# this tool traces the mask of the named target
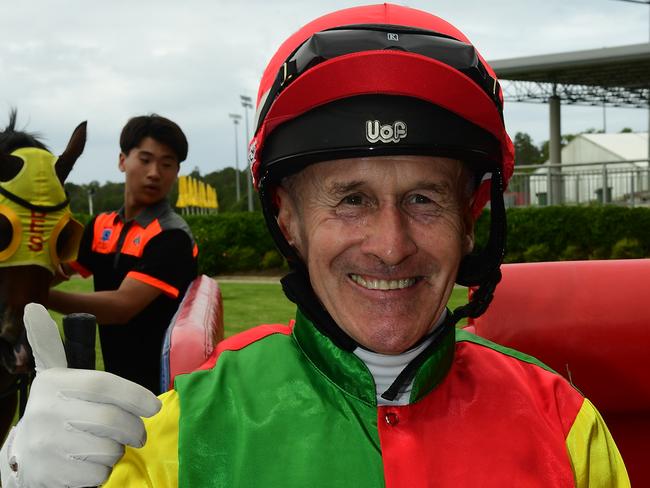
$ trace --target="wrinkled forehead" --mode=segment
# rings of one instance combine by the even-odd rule
[[[283,180],[283,186],[304,200],[316,187],[325,192],[335,193],[347,188],[352,189],[371,188],[378,192],[400,193],[424,187],[446,189],[455,194],[457,188],[464,188],[471,184],[472,175],[467,165],[457,159],[419,155],[399,155],[393,156],[363,157],[333,160],[311,164],[299,172]]]

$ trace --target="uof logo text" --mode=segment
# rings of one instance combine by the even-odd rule
[[[378,120],[370,121],[369,119],[366,123],[366,138],[371,143],[375,143],[379,141],[386,143],[396,143],[407,137],[407,126],[405,122],[401,121],[396,121],[392,124],[386,124],[382,125]]]

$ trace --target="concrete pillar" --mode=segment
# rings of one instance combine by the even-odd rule
[[[550,120],[549,157],[549,161],[551,165],[561,165],[561,102],[560,97],[555,94],[549,98]],[[557,167],[549,168],[551,175],[551,187],[548,191],[548,197],[549,204],[554,205],[563,203],[563,187],[561,175],[561,168]]]

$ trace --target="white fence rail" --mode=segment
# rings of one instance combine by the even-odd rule
[[[526,206],[607,204],[627,206],[650,206],[650,171],[647,160],[629,160],[627,161],[610,161],[575,164],[517,166],[505,195],[506,207]]]

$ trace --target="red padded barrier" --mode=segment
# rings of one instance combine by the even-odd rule
[[[217,282],[202,274],[192,282],[188,288],[176,314],[173,318],[168,328],[163,349],[161,382],[163,391],[172,388],[174,379],[177,375],[191,372],[199,368],[210,356],[216,344],[222,340],[224,333],[222,296]]]
[[[633,486],[650,486],[650,464],[646,461],[650,447],[650,259],[583,261],[511,264],[502,266],[503,280],[496,289],[494,300],[484,315],[474,320],[469,330],[485,338],[536,357],[572,381],[597,407],[605,419],[628,467]]]

